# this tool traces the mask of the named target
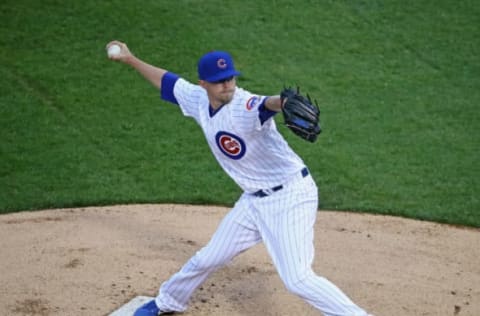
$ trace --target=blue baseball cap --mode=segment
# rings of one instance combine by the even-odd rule
[[[204,80],[208,82],[216,82],[221,81],[227,79],[231,77],[240,75],[240,73],[235,69],[233,60],[229,53],[222,51],[213,51],[208,53],[201,57],[198,63],[198,73],[199,79]]]

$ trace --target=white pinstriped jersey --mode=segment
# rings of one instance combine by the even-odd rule
[[[237,86],[231,102],[222,106],[214,112],[210,106],[206,91],[198,85],[193,84],[171,73],[167,73],[162,80],[162,89],[161,94],[163,99],[178,104],[184,115],[194,118],[201,127],[213,154],[227,174],[246,192],[254,192],[261,189],[267,189],[285,183],[305,166],[302,160],[288,145],[277,129],[272,117],[274,113],[265,108],[264,104],[266,97],[253,94]]]

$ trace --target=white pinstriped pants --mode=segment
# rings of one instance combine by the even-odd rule
[[[260,242],[264,243],[282,280],[289,291],[297,295],[328,316],[363,316],[368,314],[356,305],[338,288],[328,280],[315,274],[311,268],[314,256],[313,236],[318,203],[318,193],[316,185],[310,175],[303,178],[300,174],[291,180],[280,190],[267,197],[256,197],[251,194],[244,193],[220,224],[208,244],[194,255],[182,268],[161,286],[156,301],[160,309],[166,311],[185,311],[189,300],[193,293],[206,279],[211,273],[228,263],[237,255]]]

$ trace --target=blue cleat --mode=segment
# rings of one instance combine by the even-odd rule
[[[175,312],[164,312],[160,310],[157,306],[155,302],[155,300],[151,300],[140,307],[136,310],[133,316],[150,316],[167,315],[171,315]]]

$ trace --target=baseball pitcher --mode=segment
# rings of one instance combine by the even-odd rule
[[[112,41],[107,46],[117,45],[121,48],[114,54],[109,54],[110,59],[124,63],[134,68],[158,89],[162,99],[178,106],[183,115],[194,119],[202,129],[212,153],[222,168],[244,190],[233,208],[221,222],[208,244],[198,251],[181,269],[162,284],[157,297],[139,308],[134,316],[150,316],[185,311],[192,294],[207,278],[210,274],[228,263],[239,254],[257,244],[263,242],[282,281],[290,292],[297,295],[327,316],[367,316],[367,312],[355,304],[336,286],[325,278],[315,274],[311,267],[314,257],[314,227],[318,204],[318,189],[304,162],[289,146],[277,129],[273,117],[278,113],[283,113],[285,123],[295,134],[313,143],[321,131],[319,120],[320,111],[310,98],[301,95],[299,90],[284,88],[278,96],[266,96],[249,92],[237,86],[236,78],[241,75],[236,69],[231,55],[222,51],[212,51],[202,56],[198,62],[198,84],[193,84],[174,73],[147,63],[134,56],[124,42]]]

